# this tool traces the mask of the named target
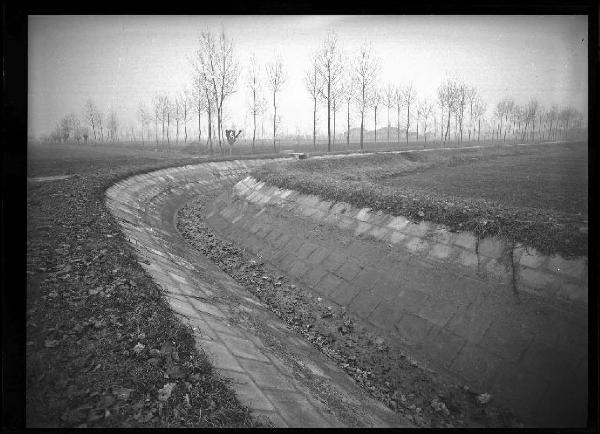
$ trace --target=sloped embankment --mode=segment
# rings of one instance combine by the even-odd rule
[[[587,262],[583,259],[567,259],[508,245],[499,239],[478,237],[471,233],[453,233],[440,226],[426,222],[414,223],[403,217],[395,217],[342,203],[329,202],[293,191],[280,189],[247,178],[236,185],[234,192],[223,194],[208,212],[208,222],[235,242],[257,254],[325,299],[340,306],[424,363],[463,381],[479,391],[489,391],[516,411],[532,426],[579,426],[585,424],[587,393]],[[566,394],[571,397],[567,406],[560,398]]]

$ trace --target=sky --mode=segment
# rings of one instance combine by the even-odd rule
[[[112,108],[116,111],[122,127],[138,126],[136,111],[141,102],[149,107],[153,96],[160,92],[174,95],[192,83],[193,71],[190,61],[198,45],[198,35],[205,29],[217,32],[223,28],[232,41],[241,72],[236,93],[225,102],[226,127],[251,129],[248,107],[249,96],[246,81],[250,56],[254,53],[258,64],[264,66],[278,55],[282,58],[287,78],[278,99],[278,112],[281,116],[280,132],[292,134],[312,132],[312,101],[304,83],[304,74],[310,64],[310,57],[330,30],[335,32],[345,55],[355,57],[361,45],[370,44],[381,66],[378,82],[384,87],[387,83],[402,85],[412,82],[417,91],[417,97],[436,102],[436,88],[447,74],[455,75],[475,87],[488,105],[488,117],[499,100],[509,95],[522,105],[534,96],[545,107],[555,104],[572,106],[587,115],[588,75],[587,16],[309,16],[29,16],[28,28],[28,135],[37,137],[49,133],[62,117],[71,113],[81,115],[86,100],[90,98],[105,112]],[[321,105],[318,110],[318,131],[326,130],[326,109]],[[338,114],[338,132],[344,129],[345,109]],[[383,108],[378,128],[387,124],[386,113]],[[266,130],[273,112],[268,109],[264,123]],[[191,121],[190,129],[197,128],[197,122]]]

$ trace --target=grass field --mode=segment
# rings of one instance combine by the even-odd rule
[[[426,220],[445,225],[456,231],[470,230],[482,237],[493,235],[534,247],[547,254],[556,253],[572,256],[587,255],[587,143],[580,143],[525,146],[511,146],[395,154],[375,154],[352,158],[341,158],[329,160],[311,159],[257,169],[253,175],[260,180],[280,187],[318,195],[329,200],[349,202],[357,206],[370,208],[408,217],[415,221]]]
[[[407,186],[453,196],[482,198],[510,206],[540,208],[587,216],[587,206],[588,180],[587,147],[584,143],[565,146],[550,146],[540,149],[521,149],[517,155],[499,155],[456,166],[447,165],[416,173],[398,176],[394,178],[385,180],[384,185]]]
[[[135,158],[146,157],[156,159],[172,159],[176,157],[204,157],[221,155],[217,142],[213,143],[213,154],[203,139],[200,144],[196,141],[190,140],[186,142],[175,142],[167,143],[151,141],[88,143],[57,143],[31,142],[28,147],[29,156],[38,159],[52,158],[53,155],[59,155],[63,158],[70,159],[88,156],[93,159],[120,158],[130,157]],[[403,139],[399,142],[379,140],[378,142],[365,141],[363,145],[363,152],[407,150],[408,149],[438,149],[442,147],[442,143],[438,140],[431,140],[427,142],[411,140],[407,143]],[[277,140],[277,153],[282,153],[286,151],[303,152],[313,154],[327,153],[327,141],[323,139],[318,139],[314,147],[311,140]],[[252,152],[251,141],[243,139],[234,144],[232,155],[239,156],[273,154],[274,150],[272,140],[263,139],[256,141],[254,153]],[[332,143],[332,152],[337,153],[355,152],[360,151],[360,144],[354,140],[347,144],[345,140]],[[444,148],[452,148],[472,146],[479,144],[476,140],[470,142],[465,140],[460,146],[454,142],[447,142]],[[481,140],[480,145],[499,145],[499,141]],[[229,155],[229,147],[227,143],[222,143],[223,154]]]

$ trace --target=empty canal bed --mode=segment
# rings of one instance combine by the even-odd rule
[[[107,190],[107,201],[131,242],[136,245],[145,267],[164,286],[172,306],[198,332],[197,344],[213,355],[215,366],[233,380],[234,388],[255,411],[269,416],[283,426],[496,426],[584,426],[587,419],[587,257],[548,252],[500,237],[453,230],[441,223],[392,214],[262,183],[249,174],[267,162],[253,159],[242,162],[205,163],[131,178]],[[295,399],[303,405],[289,405]]]

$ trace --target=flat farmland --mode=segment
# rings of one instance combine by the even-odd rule
[[[354,205],[405,217],[417,222],[423,220],[445,225],[455,231],[472,231],[480,237],[497,236],[533,247],[547,254],[560,253],[568,257],[587,255],[587,145],[584,141],[565,144],[550,144],[526,146],[509,146],[402,153],[397,154],[381,153],[331,159],[310,159],[297,161],[283,165],[268,165],[255,171],[254,176],[261,181],[277,186],[319,196],[327,200],[346,202]]]
[[[587,216],[588,174],[587,146],[583,143],[566,145],[551,145],[544,148],[523,149],[516,155],[493,155],[470,162],[457,165],[449,164],[431,168],[421,172],[395,176],[384,181],[384,185],[399,186],[407,186],[451,196],[482,198],[511,206],[550,209],[583,216]]]

